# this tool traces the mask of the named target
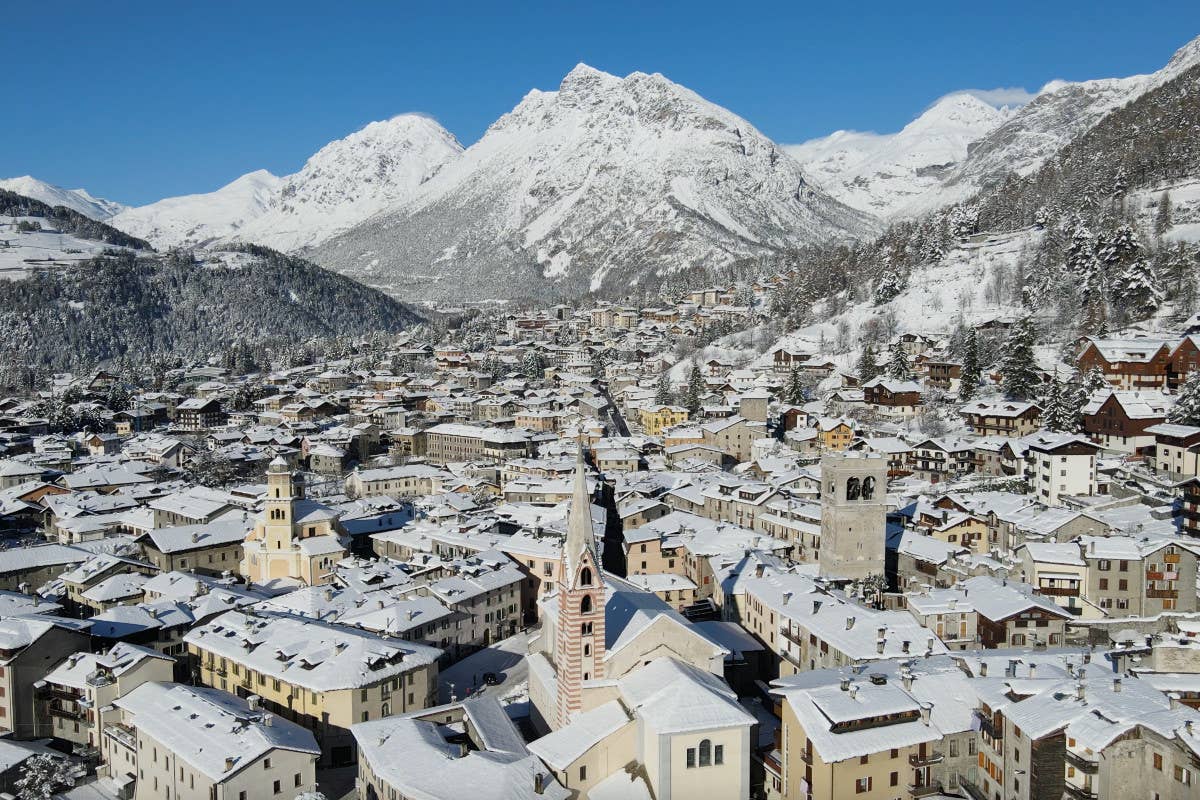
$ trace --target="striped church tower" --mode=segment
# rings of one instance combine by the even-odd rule
[[[605,592],[591,518],[591,508],[581,441],[579,447],[565,544],[561,555],[562,579],[558,591],[558,621],[556,633],[555,660],[557,679],[557,728],[568,724],[573,716],[581,710],[581,689],[584,682],[603,677],[605,645]]]

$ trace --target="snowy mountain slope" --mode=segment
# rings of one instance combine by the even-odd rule
[[[37,200],[52,206],[65,206],[98,221],[105,221],[128,207],[114,201],[94,197],[84,189],[66,189],[26,175],[8,179],[0,179],[0,188]]]
[[[128,209],[113,217],[111,222],[115,227],[152,242],[156,247],[191,246],[234,237],[249,221],[262,214],[279,191],[283,181],[265,170],[259,170],[247,174],[212,192],[168,198],[148,205]]]
[[[410,203],[378,216],[315,249],[316,261],[377,285],[432,297],[481,299],[598,291],[619,292],[659,276],[698,265],[711,267],[808,243],[870,234],[876,227],[867,216],[841,205],[807,183],[799,164],[744,120],[659,75],[636,73],[622,79],[580,64],[565,77],[557,91],[531,91],[514,110],[495,122],[481,139],[429,181]]]
[[[409,114],[373,123],[343,139],[330,143],[313,155],[299,172],[285,178],[264,212],[235,235],[238,240],[263,243],[280,250],[291,251],[312,246],[412,196],[413,192],[463,151],[458,141],[435,121],[423,115]]]
[[[171,198],[123,212],[112,220],[114,225],[163,246],[196,245],[211,242],[254,242],[287,252],[311,246],[411,196],[416,189],[462,151],[456,139],[433,120],[422,115],[408,114],[370,124],[349,136],[322,147],[297,173],[281,178],[263,170],[249,173],[215,192]]]
[[[1103,117],[1200,63],[1200,37],[1180,48],[1164,68],[1152,74],[1077,82],[1053,81],[1045,85],[1032,101],[1014,110],[998,109],[971,95],[962,93],[945,96],[897,134],[881,134],[844,131],[787,148],[817,184],[839,201],[885,219],[918,216],[937,208],[963,201],[1011,171],[1028,176],[1075,138],[1094,127]]]
[[[1054,81],[1042,88],[1036,97],[972,145],[968,158],[951,171],[939,185],[931,188],[896,212],[901,216],[912,216],[968,198],[981,188],[1011,172],[1028,176],[1070,142],[1093,127],[1107,114],[1172,79],[1200,61],[1200,41],[1198,37],[1179,49],[1164,68],[1148,75],[1103,79],[1073,83]]]
[[[814,181],[842,203],[886,219],[925,192],[937,186],[952,168],[967,158],[969,146],[1002,123],[1010,112],[1006,109],[998,109],[970,94],[961,93],[944,97],[897,133],[884,135],[841,130],[827,137],[788,147],[787,151],[799,160]]]

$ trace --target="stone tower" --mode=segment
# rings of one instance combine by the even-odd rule
[[[557,675],[557,717],[554,727],[565,726],[581,708],[581,689],[584,682],[603,677],[605,645],[605,591],[591,518],[591,507],[581,443],[578,453],[572,498],[569,513],[566,540],[562,551],[561,580],[558,590],[558,615],[555,646],[555,664]]]
[[[840,453],[824,455],[821,462],[822,478],[821,498],[822,518],[819,561],[820,575],[831,578],[861,579],[873,574],[883,575],[885,565],[887,460],[879,454]]]
[[[289,547],[294,534],[295,502],[303,498],[304,494],[303,482],[294,475],[289,466],[283,458],[277,457],[268,465],[267,480],[268,491],[265,503],[265,539],[267,548],[277,550]]]

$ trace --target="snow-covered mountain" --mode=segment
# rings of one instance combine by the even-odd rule
[[[836,198],[849,205],[887,218],[916,216],[936,208],[962,201],[1010,172],[1029,175],[1079,135],[1093,128],[1105,115],[1175,77],[1200,60],[1200,37],[1178,50],[1164,68],[1152,74],[1074,82],[1054,81],[1044,85],[1032,101],[1012,111],[998,110],[969,94],[955,94],[942,99],[897,134],[879,135],[843,131],[789,148],[817,183]]]
[[[713,267],[814,242],[872,234],[874,220],[837,202],[808,184],[798,163],[746,121],[659,75],[634,73],[622,79],[581,64],[565,77],[557,91],[532,91],[457,160],[447,165],[409,203],[376,217],[315,249],[314,258],[320,263],[380,285],[422,296],[483,299],[600,290],[619,292],[651,277],[700,266]]]
[[[954,167],[967,158],[969,146],[1002,123],[1010,113],[1008,109],[999,109],[970,94],[956,93],[941,99],[896,134],[884,134],[838,131],[827,137],[788,147],[788,152],[798,159],[815,182],[840,201],[857,209],[885,218],[912,202],[916,197],[937,186]]]
[[[263,214],[254,219],[236,237],[242,240],[266,244],[285,252],[313,246],[410,197],[416,190],[463,151],[457,139],[431,118],[408,113],[386,121],[376,122],[317,151],[299,172],[285,178]]]
[[[43,202],[51,206],[64,206],[98,221],[105,221],[128,207],[117,202],[95,197],[83,189],[65,189],[25,174],[24,176],[0,180],[0,188]]]
[[[150,241],[157,247],[203,244],[217,240],[232,239],[252,220],[264,213],[284,182],[264,169],[246,174],[212,192],[168,198],[148,205],[127,209],[109,220],[112,225],[131,234]]]
[[[171,198],[126,211],[111,220],[115,226],[162,246],[193,245],[216,241],[254,242],[289,252],[312,246],[407,198],[463,150],[455,138],[434,121],[420,114],[404,114],[382,122],[374,122],[347,137],[328,144],[311,157],[300,171],[281,179],[264,170],[254,171],[211,193]]]

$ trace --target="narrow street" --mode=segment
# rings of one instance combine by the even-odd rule
[[[501,695],[508,693],[528,679],[528,667],[524,657],[530,641],[538,635],[538,629],[534,628],[515,635],[475,653],[448,667],[439,674],[439,703],[451,702],[451,696],[461,699],[484,687],[483,679],[484,673],[493,672],[501,679],[501,684],[485,688],[487,692]]]

